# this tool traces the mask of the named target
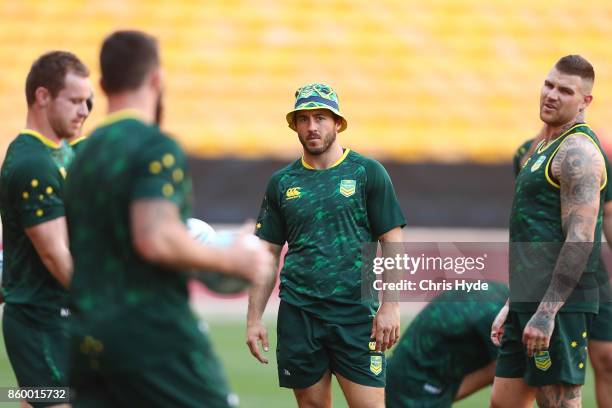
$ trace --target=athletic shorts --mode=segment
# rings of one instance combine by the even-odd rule
[[[281,300],[278,314],[277,335],[277,356],[279,383],[281,387],[292,388],[306,388],[318,382],[327,370],[340,375],[357,384],[374,387],[384,387],[386,364],[384,353],[373,351],[375,345],[370,338],[372,327],[372,321],[356,324],[341,324],[324,322],[299,308]]]
[[[586,366],[588,355],[587,345],[592,321],[595,315],[591,313],[579,313],[565,312],[557,314],[555,321],[555,326],[548,351],[538,352],[532,357],[528,358],[526,347],[522,344],[523,329],[532,316],[532,313],[514,312],[510,311],[504,327],[504,333],[497,361],[496,376],[504,378],[523,378],[526,384],[533,386],[540,386],[565,383],[566,384],[580,385],[584,384]]]
[[[181,344],[176,345],[177,352],[161,357],[157,356],[151,363],[141,369],[110,372],[100,370],[94,365],[88,364],[87,359],[75,354],[71,356],[71,370],[70,380],[72,391],[73,407],[99,408],[106,407],[126,408],[131,407],[188,407],[229,408],[238,406],[238,397],[230,391],[222,366],[213,350],[208,338],[204,333],[203,349],[186,351],[181,351]]]
[[[62,326],[43,328],[36,324],[23,313],[21,313],[18,306],[6,304],[4,308],[2,323],[5,346],[12,367],[20,387],[67,387],[68,383],[66,371],[68,363],[68,331]],[[29,402],[34,408],[57,404],[53,403]]]
[[[427,381],[415,378],[407,378],[404,376],[394,374],[392,356],[389,361],[387,382],[385,390],[385,403],[387,408],[451,408],[455,396],[459,388],[459,384],[447,385],[443,385],[433,380]]]

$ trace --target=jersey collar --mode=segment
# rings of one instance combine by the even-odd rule
[[[45,145],[55,149],[60,148],[60,144],[56,142],[55,142],[41,134],[41,133],[31,129],[22,129],[19,134],[24,134],[32,136],[39,140],[41,142]]]
[[[343,162],[348,155],[350,151],[350,148],[346,148],[343,154],[342,155],[333,165],[326,169],[316,169],[310,165],[304,160],[304,156],[301,157],[301,162],[304,168],[308,169],[309,170],[325,170],[330,169],[337,166]]]
[[[109,125],[126,119],[134,119],[142,121],[142,114],[139,110],[135,109],[123,109],[114,112],[108,115],[98,126],[101,127]]]
[[[70,146],[73,146],[81,142],[87,138],[84,136],[82,136],[70,142],[69,143]]]

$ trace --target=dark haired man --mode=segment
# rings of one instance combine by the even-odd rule
[[[63,186],[71,151],[62,141],[78,134],[88,113],[86,101],[90,94],[89,71],[76,56],[68,52],[54,51],[43,55],[34,62],[27,77],[25,90],[28,108],[26,126],[9,146],[0,175],[0,207],[3,223],[4,262],[3,291],[5,303],[3,318],[3,333],[8,355],[19,385],[23,387],[66,386],[66,340],[65,321],[68,314],[67,288],[72,275],[72,261],[69,249],[63,197]],[[31,402],[35,407],[41,403]]]
[[[270,255],[255,236],[242,234],[230,248],[218,249],[202,246],[191,238],[184,222],[189,213],[191,189],[186,157],[181,148],[156,125],[163,82],[156,39],[139,31],[117,31],[105,39],[100,55],[102,88],[108,99],[109,116],[90,136],[74,160],[66,186],[67,217],[75,268],[71,290],[73,299],[71,380],[76,396],[75,405],[88,406],[230,407],[237,403],[236,396],[230,393],[221,367],[206,336],[201,331],[188,303],[187,282],[189,270],[216,270],[257,282],[272,274]]]
[[[596,276],[599,264],[603,202],[607,178],[603,158],[596,135],[584,122],[585,112],[592,100],[594,70],[588,61],[575,54],[560,59],[546,77],[541,91],[540,118],[545,124],[541,140],[517,175],[510,224],[510,302],[500,313],[506,315],[491,403],[492,407],[528,407],[536,399],[540,407],[566,406],[581,407],[581,388],[584,381],[588,343],[592,319],[598,310],[598,294]],[[500,333],[492,333],[494,339]]]
[[[285,116],[289,127],[296,132],[303,149],[303,156],[272,175],[265,193],[257,224],[257,235],[268,243],[271,251],[278,260],[283,243],[288,242],[288,250],[281,273],[281,302],[278,314],[277,354],[279,383],[282,387],[293,388],[299,407],[331,407],[331,377],[335,374],[350,407],[384,408],[385,364],[384,351],[392,347],[399,338],[399,305],[386,297],[379,308],[378,299],[362,299],[362,246],[370,242],[400,242],[405,221],[388,174],[380,163],[341,146],[336,135],[347,128],[347,121],[340,113],[337,95],[331,87],[321,83],[312,83],[299,88],[295,95],[295,107]],[[268,343],[267,334],[261,318],[275,281],[272,276],[263,286],[254,286],[250,293],[247,323],[247,343],[252,354],[262,363],[268,362],[260,353],[259,342],[267,352]]]
[[[598,313],[592,324],[588,344],[589,357],[592,364],[595,380],[596,398],[599,406],[604,407],[612,406],[612,292],[606,267],[603,259],[599,261],[598,277],[600,306]],[[515,176],[517,176],[525,162],[539,143],[542,136],[541,132],[535,138],[527,140],[518,148],[513,157],[513,165]],[[605,200],[603,212],[602,231],[609,246],[612,246],[612,188],[608,185],[606,189]],[[606,170],[607,175],[612,174],[609,159],[604,155]],[[498,332],[501,327],[493,327],[492,332]]]

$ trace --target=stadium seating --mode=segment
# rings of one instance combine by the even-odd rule
[[[293,158],[300,150],[295,137],[283,120],[291,104],[296,87],[308,81],[325,81],[337,89],[350,128],[340,136],[344,144],[364,153],[404,161],[464,161],[495,162],[508,160],[515,147],[538,130],[538,93],[544,76],[558,57],[570,53],[581,53],[593,62],[597,73],[595,100],[587,118],[604,138],[609,126],[606,113],[612,104],[612,50],[606,42],[612,35],[612,2],[605,0],[549,2],[545,0],[483,1],[475,0],[383,0],[376,2],[364,0],[231,0],[216,2],[153,0],[146,2],[134,0],[37,2],[31,1],[0,1],[0,59],[3,63],[0,87],[0,152],[23,124],[25,112],[23,89],[25,75],[33,59],[45,50],[63,48],[75,51],[92,69],[96,85],[98,76],[96,58],[103,36],[115,28],[135,27],[149,31],[160,37],[167,77],[166,128],[177,136],[192,154],[204,156],[273,157]],[[105,108],[100,90],[96,88],[96,108],[86,127],[90,129],[102,117]]]

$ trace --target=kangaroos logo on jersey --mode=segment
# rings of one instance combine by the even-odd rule
[[[534,354],[534,358],[535,364],[537,368],[543,371],[547,371],[550,367],[552,364],[549,353],[548,351],[539,351]]]
[[[544,162],[546,160],[546,156],[542,156],[532,165],[531,170],[531,172],[534,172],[538,170]]]
[[[289,200],[299,198],[301,195],[301,187],[291,187],[293,188],[289,188],[286,192],[286,198]]]
[[[352,196],[355,192],[356,190],[356,181],[354,180],[341,180],[340,184],[339,191],[343,196],[348,197]]]
[[[370,370],[373,374],[378,375],[382,372],[382,356],[378,355],[374,356],[370,356]]]

